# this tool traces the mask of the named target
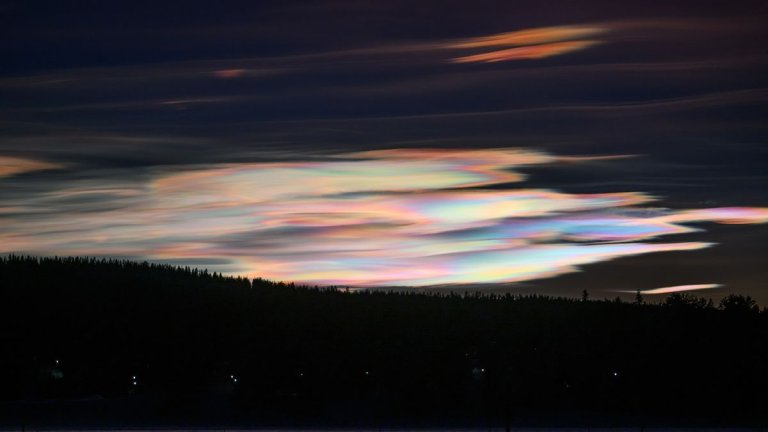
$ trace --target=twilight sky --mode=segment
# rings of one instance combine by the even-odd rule
[[[368,287],[442,287],[577,296],[586,288],[597,297],[630,297],[640,288],[652,299],[678,290],[717,298],[732,292],[749,294],[768,305],[768,171],[768,50],[768,3],[755,1],[464,1],[338,0],[316,1],[0,1],[0,253],[114,256],[204,267],[214,271],[300,282]]]

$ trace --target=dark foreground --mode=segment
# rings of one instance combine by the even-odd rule
[[[719,308],[693,297],[672,296],[664,305],[509,296],[489,297],[320,290],[265,281],[228,278],[193,270],[127,262],[9,257],[0,260],[0,428],[210,427],[251,428],[433,428],[499,430],[508,427],[624,427],[634,430],[664,427],[765,427],[768,423],[768,314],[755,308],[747,297],[729,297]]]
[[[128,428],[108,429],[123,432],[148,432],[152,431],[173,432],[179,431],[190,432],[408,432],[412,431],[423,432],[498,432],[508,430],[512,432],[694,432],[764,432],[764,428],[749,427],[645,427],[635,426],[637,427],[514,427],[509,429],[489,427],[448,428],[363,428],[271,428],[249,429],[220,427],[214,428],[148,428],[132,429]],[[0,428],[0,430],[7,431],[31,432],[54,430],[58,432],[80,431],[84,429],[4,429]]]

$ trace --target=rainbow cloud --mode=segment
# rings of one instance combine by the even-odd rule
[[[22,197],[0,204],[2,252],[132,256],[177,263],[205,263],[211,270],[316,284],[359,286],[415,286],[518,282],[557,276],[578,270],[583,265],[646,253],[697,250],[711,245],[703,242],[661,242],[648,240],[700,230],[686,225],[694,222],[767,223],[768,208],[725,208],[645,211],[636,206],[650,204],[655,198],[639,192],[579,194],[524,187],[525,177],[517,169],[538,164],[579,163],[592,158],[562,158],[545,153],[520,149],[463,150],[396,149],[343,154],[329,160],[310,162],[222,164],[172,172],[158,168],[148,181],[132,185],[100,179],[82,180],[39,195]],[[499,184],[520,184],[518,188],[488,188]]]

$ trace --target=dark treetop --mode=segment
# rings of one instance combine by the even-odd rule
[[[143,263],[75,258],[7,258],[0,259],[0,400],[0,426],[218,425],[403,425],[604,424],[765,425],[768,348],[768,315],[746,297],[730,296],[717,308],[709,301],[678,293],[662,304],[630,303],[612,300],[575,300],[530,296],[431,295],[302,287],[256,279],[228,278],[202,271]]]

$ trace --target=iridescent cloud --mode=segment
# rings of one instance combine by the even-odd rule
[[[653,289],[647,290],[642,290],[641,293],[645,295],[669,294],[679,292],[693,291],[717,288],[722,287],[722,284],[697,284],[693,285],[687,285],[673,286]],[[631,293],[635,291],[617,291],[620,292],[627,293]]]
[[[655,197],[639,192],[577,194],[547,189],[526,188],[520,168],[542,164],[581,163],[606,157],[563,157],[522,149],[460,150],[398,149],[352,153],[312,162],[225,164],[191,167],[181,171],[158,167],[134,185],[96,178],[60,185],[57,189],[0,202],[2,252],[144,257],[152,260],[180,262],[213,262],[211,270],[308,283],[356,286],[413,286],[517,282],[552,277],[579,270],[580,266],[638,254],[694,250],[711,246],[703,242],[660,242],[647,240],[700,230],[685,224],[694,222],[761,223],[768,221],[768,208],[722,208],[687,210],[643,209]]]
[[[733,207],[727,208],[700,209],[684,211],[656,218],[657,220],[665,222],[682,223],[709,221],[715,221],[725,224],[745,224],[764,223],[768,222],[768,209],[760,208],[748,208]]]

